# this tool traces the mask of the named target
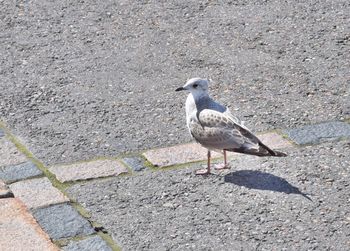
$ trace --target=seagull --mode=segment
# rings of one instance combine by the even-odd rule
[[[186,122],[190,133],[193,138],[204,147],[208,149],[207,156],[207,168],[195,171],[197,175],[205,175],[211,173],[211,151],[218,151],[223,153],[224,157],[224,163],[213,167],[217,170],[227,169],[230,168],[227,162],[226,151],[258,156],[261,157],[266,156],[283,157],[287,154],[271,149],[260,141],[240,120],[232,115],[228,108],[213,100],[208,93],[208,86],[209,82],[207,79],[193,78],[187,81],[184,86],[176,89],[175,91],[186,91],[190,92],[186,101]]]

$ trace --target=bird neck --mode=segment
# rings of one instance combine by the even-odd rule
[[[196,102],[203,98],[209,98],[209,96],[207,92],[191,92],[190,95],[192,95],[193,98],[195,102]]]

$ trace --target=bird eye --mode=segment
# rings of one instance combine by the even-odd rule
[[[198,87],[198,84],[193,84],[193,87],[196,88]]]

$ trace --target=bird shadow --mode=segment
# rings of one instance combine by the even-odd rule
[[[224,176],[224,181],[230,183],[252,189],[267,190],[279,192],[287,194],[298,194],[311,201],[313,200],[303,192],[302,192],[296,187],[292,185],[282,178],[269,173],[263,172],[256,170],[240,170],[228,174]]]

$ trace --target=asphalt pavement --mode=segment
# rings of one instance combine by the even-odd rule
[[[191,77],[210,77],[213,81],[209,90],[218,100],[227,105],[254,131],[278,128],[286,128],[323,121],[340,120],[350,118],[349,77],[349,32],[350,8],[348,0],[326,1],[250,1],[240,0],[236,1],[66,1],[25,1],[17,3],[5,1],[0,4],[1,20],[1,66],[0,117],[26,144],[35,155],[47,164],[64,163],[101,156],[114,156],[124,153],[190,141],[185,125],[184,105],[185,95],[173,91]]]

